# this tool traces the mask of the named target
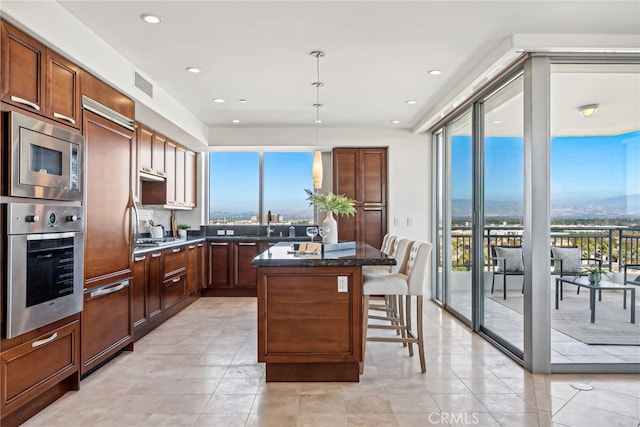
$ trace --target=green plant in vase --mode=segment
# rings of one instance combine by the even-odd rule
[[[355,206],[356,200],[343,195],[337,195],[331,192],[322,193],[304,189],[308,196],[307,199],[311,205],[316,205],[319,211],[327,211],[326,217],[322,223],[322,227],[323,243],[338,243],[337,223],[332,214],[350,216],[355,215],[356,211]]]
[[[177,227],[178,231],[178,235],[182,238],[186,238],[187,234],[187,230],[191,228],[190,225],[186,224],[178,224]]]
[[[598,266],[599,267],[593,267],[585,269],[582,271],[577,273],[578,278],[579,277],[587,275],[588,279],[591,284],[597,284],[601,282],[602,276],[605,271],[603,268]]]

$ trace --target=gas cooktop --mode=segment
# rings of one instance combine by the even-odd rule
[[[160,246],[164,244],[171,243],[177,240],[176,238],[172,237],[166,237],[162,238],[138,238],[136,241],[136,247],[153,247]]]

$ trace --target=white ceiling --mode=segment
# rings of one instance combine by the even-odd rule
[[[315,126],[315,98],[316,62],[308,52],[319,49],[327,53],[320,63],[321,79],[325,84],[320,93],[322,126],[349,127],[389,127],[412,128],[436,108],[464,78],[508,37],[515,34],[638,34],[640,40],[640,2],[636,1],[439,1],[278,1],[74,1],[58,2],[203,122],[213,128],[223,126]],[[591,94],[565,83],[567,108],[573,110],[583,103],[601,102],[602,93]],[[146,24],[139,17],[149,12],[163,19],[159,25]],[[203,71],[195,75],[184,70],[191,65]],[[442,75],[432,76],[426,72],[431,69],[442,69]],[[223,104],[213,103],[213,98],[227,99]],[[640,109],[636,104],[635,119],[640,115]],[[406,104],[411,99],[418,101],[414,106]],[[237,118],[241,123],[231,124]]]

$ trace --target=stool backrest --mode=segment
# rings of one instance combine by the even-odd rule
[[[408,288],[408,295],[424,295],[427,281],[427,269],[433,244],[422,241],[415,241],[410,249],[406,269]]]
[[[390,273],[405,273],[407,268],[407,263],[409,258],[409,254],[413,241],[406,238],[399,237],[395,239],[391,253],[396,260],[396,265],[392,265],[390,269]]]
[[[392,234],[386,234],[383,239],[383,240],[380,251],[388,255],[392,255],[391,252],[393,248],[394,243],[397,238],[397,236]]]

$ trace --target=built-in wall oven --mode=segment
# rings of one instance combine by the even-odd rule
[[[82,311],[83,301],[83,207],[79,206],[48,203],[33,204],[29,203],[8,203],[6,207],[7,251],[6,320],[5,337],[11,338]]]

